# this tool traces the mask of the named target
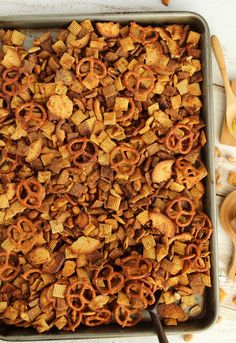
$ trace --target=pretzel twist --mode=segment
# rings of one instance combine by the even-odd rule
[[[1,253],[0,251],[0,281],[10,281],[14,279],[18,274],[20,271],[19,261],[17,253],[11,252],[2,251]]]
[[[82,312],[74,310],[70,310],[67,315],[67,325],[62,329],[66,331],[70,331],[74,332],[81,323],[82,319]]]
[[[37,209],[41,207],[43,199],[45,198],[45,188],[36,180],[32,178],[32,179],[21,180],[17,185],[16,190],[16,196],[19,202],[24,206],[31,209]]]
[[[144,278],[149,275],[152,269],[152,265],[150,261],[147,259],[139,255],[130,255],[132,256],[124,257],[126,258],[116,260],[116,264],[119,265],[122,269],[122,271],[129,281],[130,280],[134,279],[136,280]]]
[[[36,131],[42,126],[45,121],[47,117],[47,113],[45,108],[40,104],[33,102],[35,101],[31,101],[29,102],[24,103],[19,107],[17,108],[16,113],[16,118],[25,131],[30,132]]]
[[[13,224],[9,226],[6,233],[9,240],[18,248],[20,248],[23,242],[27,240],[35,240],[35,234],[37,230],[37,229],[31,220],[23,216],[18,218],[16,224]]]
[[[124,277],[121,273],[114,271],[114,269],[111,265],[107,264],[107,265],[102,266],[95,271],[93,279],[93,282],[96,288],[100,293],[105,295],[118,293],[117,292],[123,287],[124,283]],[[101,286],[101,284],[103,285],[105,286]]]
[[[155,78],[151,68],[145,64],[137,64],[134,69],[133,71],[128,71],[124,76],[124,83],[127,89],[131,91],[135,96],[135,99],[139,100],[139,97],[146,99],[152,91],[154,87],[155,82]],[[141,76],[140,71],[144,69],[144,73]],[[147,83],[149,83],[147,87],[143,86]]]
[[[130,327],[134,326],[139,322],[141,321],[142,317],[141,311],[137,309],[130,309],[125,306],[117,304],[116,305],[114,311],[114,317],[116,322],[122,327]]]
[[[127,99],[129,103],[129,107],[127,111],[123,111],[120,113],[116,115],[116,121],[120,123],[122,125],[127,121],[131,119],[134,115],[135,111],[135,104],[132,98],[128,97],[125,99]]]
[[[4,71],[2,76],[4,81],[3,80],[2,89],[3,93],[9,96],[16,96],[25,91],[29,88],[27,83],[23,85],[19,82],[21,78],[23,75],[27,75],[26,71],[22,68],[16,67],[12,67]]]
[[[76,138],[72,140],[67,144],[67,148],[69,152],[72,157],[73,162],[76,167],[80,167],[85,166],[95,161],[97,157],[98,153],[98,149],[96,145],[86,137],[82,137],[84,138]]]
[[[140,43],[145,44],[151,43],[157,40],[159,36],[159,33],[152,27],[151,26],[143,27],[133,22],[132,22],[130,26],[130,35],[133,40]]]
[[[155,301],[155,297],[153,292],[144,282],[132,281],[127,284],[125,291],[132,304],[133,300],[137,299],[142,302],[143,308],[143,309],[147,308],[148,305],[152,305]]]
[[[211,222],[208,216],[204,213],[198,213],[194,218],[192,224],[192,232],[195,242],[199,244],[202,244],[208,241],[210,238],[212,234],[213,230]]]
[[[201,245],[198,245],[194,243],[193,243],[186,245],[185,255],[183,258],[183,259],[185,262],[184,268],[184,272],[189,271],[187,270],[191,269],[196,272],[204,272],[208,270],[208,268],[204,265],[203,267],[201,263],[200,264],[201,254]]]
[[[193,202],[191,199],[183,196],[180,196],[170,201],[166,208],[165,212],[169,218],[174,220],[179,227],[185,227],[189,225],[192,221],[195,214],[195,210]]]
[[[88,304],[95,298],[96,294],[94,288],[90,285],[86,283],[84,284],[79,281],[75,281],[67,287],[65,298],[66,298],[67,303],[71,309],[76,311],[80,311],[84,308],[86,304]]]
[[[165,138],[164,143],[167,148],[172,151],[182,154],[188,154],[192,148],[193,144],[194,133],[193,132],[191,128],[186,125],[182,124],[177,124],[170,129]]]
[[[122,144],[113,149],[110,155],[110,163],[113,169],[118,173],[129,176],[134,172],[136,165],[139,161],[140,157],[140,154],[135,148]]]
[[[105,64],[100,60],[92,56],[90,57],[86,57],[81,59],[77,65],[76,68],[76,74],[81,81],[87,77],[87,76],[93,78],[97,80],[97,84],[100,82],[98,81],[102,79],[106,76],[107,72],[107,68]]]
[[[105,308],[98,308],[100,309],[96,309],[95,314],[89,315],[87,317],[87,315],[83,317],[83,323],[87,326],[88,326],[92,327],[101,325],[106,324],[111,321],[112,314],[110,310]]]

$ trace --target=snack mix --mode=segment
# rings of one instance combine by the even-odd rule
[[[0,30],[1,49],[0,56],[1,81],[0,86],[0,259],[0,319],[4,324],[22,327],[34,327],[40,334],[54,327],[59,330],[74,331],[81,325],[94,326],[116,322],[122,327],[132,327],[141,320],[143,310],[154,303],[156,290],[163,290],[160,300],[159,313],[166,325],[174,325],[200,313],[202,308],[199,299],[204,297],[205,286],[211,287],[209,239],[212,233],[212,223],[203,210],[204,178],[208,173],[201,159],[201,150],[206,142],[203,122],[200,116],[201,106],[201,84],[202,80],[199,43],[201,36],[187,25],[143,26],[134,22],[124,26],[118,23],[84,21],[80,22],[72,21],[67,29],[57,30],[56,35],[46,31],[36,38],[16,30]]]

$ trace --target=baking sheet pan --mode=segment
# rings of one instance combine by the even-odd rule
[[[217,319],[219,306],[218,301],[218,262],[217,239],[216,205],[215,182],[214,151],[214,124],[212,100],[212,85],[211,64],[210,35],[208,26],[205,20],[200,15],[190,12],[156,12],[142,13],[97,14],[79,14],[69,15],[63,14],[15,16],[0,16],[0,28],[16,29],[37,31],[48,30],[65,27],[68,23],[74,19],[80,21],[88,18],[93,21],[118,21],[121,23],[126,23],[130,21],[135,21],[139,23],[156,25],[175,24],[188,24],[202,34],[201,43],[202,54],[201,58],[203,75],[202,92],[203,102],[202,117],[206,125],[206,129],[207,143],[202,152],[202,156],[208,171],[208,175],[205,181],[206,193],[204,206],[213,223],[214,231],[211,241],[211,257],[212,267],[211,271],[212,287],[207,289],[205,296],[204,310],[200,317],[181,323],[176,327],[165,327],[168,334],[196,333],[207,329],[213,325]],[[146,336],[155,334],[148,313],[139,324],[133,328],[121,329],[116,323],[94,328],[82,327],[75,333],[68,333],[51,330],[49,333],[38,334],[35,329],[27,328],[20,328],[0,324],[0,339],[8,341],[62,340],[71,339],[84,339],[118,337]]]

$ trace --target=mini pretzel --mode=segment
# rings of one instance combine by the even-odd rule
[[[62,330],[75,332],[76,328],[81,324],[82,318],[82,312],[77,311],[73,310],[70,310],[67,314],[67,325]]]
[[[192,224],[192,233],[194,237],[195,242],[199,244],[201,244],[207,242],[210,238],[212,234],[213,231],[211,222],[208,216],[204,213],[198,213],[194,218]]]
[[[24,103],[16,109],[16,117],[20,124],[23,128],[25,131],[30,132],[36,131],[42,126],[45,121],[47,117],[47,113],[44,107],[40,104],[33,102],[35,101],[32,101]]]
[[[137,309],[130,309],[122,305],[116,304],[114,311],[114,317],[116,322],[122,327],[131,327],[136,325],[137,323],[141,321],[142,317],[141,311]]]
[[[9,152],[7,148],[5,147],[0,147],[0,174],[8,174],[14,171],[18,164],[18,159],[16,155]]]
[[[107,73],[107,69],[105,64],[100,60],[94,57],[85,57],[80,60],[76,67],[76,72],[77,76],[81,79],[85,77],[89,74],[93,75],[94,76],[98,79],[101,79],[105,77]],[[86,69],[88,70],[83,71],[83,69]],[[87,68],[86,68],[86,64],[87,64]]]
[[[54,309],[56,306],[56,298],[54,297],[53,296],[54,283],[44,288],[43,289],[40,294],[40,307],[41,307],[44,312],[46,308],[50,307],[50,304]]]
[[[192,200],[186,197],[181,196],[177,198],[172,200],[167,206],[165,211],[168,217],[174,220],[179,227],[184,227],[189,225],[192,221],[195,214],[195,209]]]
[[[88,165],[88,164],[93,162],[97,157],[98,153],[98,149],[96,145],[87,138],[83,137],[84,138],[76,138],[72,140],[67,144],[67,148],[69,152],[72,157],[73,162],[76,167],[80,167]]]
[[[185,254],[187,254],[182,258],[185,262],[184,270],[186,271],[187,270],[192,269],[196,272],[204,272],[208,270],[208,268],[204,266],[200,266],[202,265],[199,263],[201,255],[201,246],[191,243],[186,246]]]
[[[96,309],[95,314],[87,315],[83,317],[83,322],[86,326],[90,326],[92,327],[97,326],[108,323],[111,319],[112,315],[111,311],[105,308],[98,308],[100,309]]]
[[[135,148],[122,144],[113,149],[110,155],[110,163],[112,167],[116,172],[121,174],[131,176],[134,171],[136,166],[135,166],[138,162],[140,158],[140,154]]]
[[[0,93],[0,98],[2,101],[2,109],[3,109],[7,111],[5,113],[1,113],[0,118],[0,123],[4,122],[8,119],[10,114],[11,114],[11,108],[10,110],[11,102],[11,97],[2,93]]]
[[[42,271],[38,269],[34,268],[30,268],[32,269],[29,269],[25,272],[22,274],[22,278],[28,281],[33,278],[38,279],[42,273]]]
[[[9,226],[6,233],[8,238],[16,247],[20,248],[20,245],[21,247],[23,241],[28,240],[29,240],[35,237],[35,232],[36,234],[37,229],[34,225],[28,218],[24,217],[19,217],[17,220],[16,224],[13,224]]]
[[[67,287],[65,298],[69,306],[72,310],[79,311],[83,309],[86,304],[88,304],[95,298],[96,294],[94,288],[90,285],[86,283],[82,283],[79,281],[75,281]]]
[[[159,36],[159,33],[152,27],[151,26],[143,27],[133,22],[130,25],[130,34],[131,38],[135,41],[143,44],[147,44],[153,42],[157,40]]]
[[[152,265],[150,261],[146,259],[139,255],[130,255],[132,256],[124,257],[126,258],[116,260],[116,264],[120,266],[122,269],[122,271],[129,280],[135,279],[140,279],[144,278],[149,275],[152,269]]]
[[[143,308],[145,308],[149,305],[153,304],[155,302],[155,298],[154,294],[150,288],[151,287],[147,287],[147,285],[143,282],[133,281],[129,283],[128,284],[125,290],[127,295],[131,301],[131,304],[133,299],[137,299],[141,301],[143,305]]]
[[[130,107],[127,111],[122,111],[120,115],[120,113],[116,115],[116,121],[121,123],[121,125],[126,121],[132,118],[135,112],[135,104],[132,98],[128,97],[126,99],[128,100]]]
[[[42,283],[44,286],[44,282],[42,276],[42,271],[36,268],[31,268],[29,269],[21,275],[22,277],[22,279],[26,280],[28,283],[29,288],[33,287],[33,286],[35,283],[40,281],[42,286]],[[47,300],[46,298],[44,305],[45,307],[45,303],[48,305],[48,298]],[[43,297],[46,293],[46,288],[42,289],[44,290],[45,290],[43,294],[44,294]],[[42,287],[40,288],[41,290],[42,288]],[[41,292],[42,294],[42,291]]]
[[[18,274],[20,270],[19,265],[19,261],[18,256],[16,253],[12,252],[9,253],[4,251],[0,253],[0,281],[9,281],[14,279]]]
[[[10,68],[5,70],[2,75],[3,79],[2,89],[3,93],[10,96],[14,96],[18,95],[23,91],[24,91],[28,88],[27,84],[22,85],[19,81],[23,73],[23,75],[27,75],[27,74],[23,68],[13,67]]]
[[[185,154],[189,153],[192,148],[193,144],[194,133],[192,131],[187,125],[181,124],[177,124],[170,129],[166,136],[164,143],[166,147],[170,150],[178,153]]]
[[[127,89],[134,93],[135,97],[138,101],[141,96],[142,100],[143,98],[147,98],[149,94],[150,94],[154,87],[155,82],[155,78],[151,68],[148,66],[144,64],[137,64],[133,70],[134,71],[128,71],[124,76],[124,83]],[[140,74],[140,72],[143,68],[145,75],[144,76]],[[145,83],[148,83],[148,88],[144,87]]]
[[[16,191],[16,195],[19,202],[24,206],[31,209],[37,209],[41,207],[43,199],[44,199],[45,195],[45,190],[43,186],[37,181],[34,179],[25,179],[27,180],[22,180],[17,184]]]
[[[121,273],[114,271],[114,269],[111,265],[107,264],[107,265],[101,267],[95,271],[93,279],[93,282],[96,288],[100,293],[105,295],[118,293],[117,292],[123,287],[124,283],[124,277]]]

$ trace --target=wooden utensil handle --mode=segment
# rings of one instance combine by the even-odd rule
[[[169,343],[164,330],[159,317],[155,311],[157,311],[155,308],[152,312],[152,310],[149,311],[152,321],[154,327],[158,337],[160,343]]]
[[[211,38],[212,47],[218,64],[222,77],[224,81],[226,91],[228,96],[232,96],[234,97],[229,81],[227,74],[227,70],[223,53],[223,51],[219,40],[214,34]]]
[[[236,281],[236,249],[234,244],[234,247],[233,260],[232,260],[228,275],[231,280]]]
[[[219,39],[214,34],[211,38],[212,47],[217,61],[219,67],[221,72],[227,72],[226,66],[224,58],[223,52]]]

